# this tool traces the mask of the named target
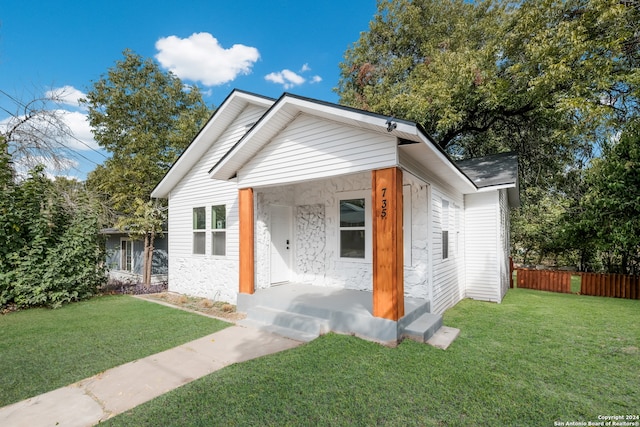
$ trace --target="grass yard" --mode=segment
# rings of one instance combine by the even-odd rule
[[[407,340],[396,348],[388,348],[352,337],[329,334],[296,349],[228,367],[171,392],[106,422],[107,426],[311,425],[476,426],[482,425],[519,426],[553,426],[555,421],[598,421],[598,415],[640,414],[640,301],[558,294],[521,289],[510,290],[502,305],[465,300],[445,314],[445,325],[461,328],[461,336],[445,351]]]
[[[65,306],[59,309],[31,309],[0,316],[0,364],[1,370],[0,407],[70,384],[108,369],[176,346],[222,329],[229,325],[224,322],[127,296],[105,296]]]

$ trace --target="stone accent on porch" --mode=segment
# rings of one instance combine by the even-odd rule
[[[442,326],[442,319],[440,315],[429,313],[430,302],[422,299],[405,297],[405,315],[398,322],[373,316],[372,299],[372,292],[312,286],[303,284],[291,283],[258,290],[253,294],[238,294],[237,311],[247,313],[247,318],[239,323],[260,328],[297,340],[310,341],[321,335],[331,331],[346,334],[351,334],[367,340],[393,345],[403,338],[407,337],[424,343]]]

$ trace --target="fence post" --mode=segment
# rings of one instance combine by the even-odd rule
[[[509,257],[509,267],[510,265],[509,273],[510,271],[509,278],[510,288],[514,288],[514,282],[513,278],[514,268],[513,258],[511,257]]]

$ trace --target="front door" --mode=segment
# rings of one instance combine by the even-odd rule
[[[291,219],[292,215],[290,207],[285,206],[271,205],[271,254],[270,258],[271,282],[273,284],[286,282],[290,281],[292,253],[292,223]]]

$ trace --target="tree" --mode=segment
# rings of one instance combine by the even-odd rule
[[[115,209],[125,215],[135,212],[135,199],[148,199],[152,190],[195,135],[210,113],[203,100],[197,87],[187,87],[172,72],[164,73],[154,61],[142,58],[130,50],[126,50],[122,59],[96,82],[81,102],[88,107],[89,121],[96,140],[100,146],[111,153],[111,157],[89,174],[88,184],[107,198]]]
[[[574,235],[578,235],[591,246],[599,249],[604,258],[602,263],[607,271],[629,274],[640,273],[640,117],[630,122],[621,134],[618,141],[614,140],[605,145],[602,157],[595,160],[586,173],[588,190],[581,202],[580,216],[573,216],[570,220],[574,228]]]
[[[121,60],[95,83],[85,99],[80,101],[88,107],[90,123],[96,140],[100,146],[111,153],[111,157],[89,174],[87,182],[90,188],[102,195],[121,216],[119,223],[130,227],[133,236],[144,237],[145,242],[144,275],[145,283],[149,283],[153,250],[153,239],[162,229],[160,207],[142,201],[149,200],[152,190],[197,133],[210,113],[197,87],[187,87],[175,74],[162,72],[157,63],[149,59],[145,59],[126,49]]]
[[[69,157],[73,157],[73,152],[68,147],[68,139],[72,134],[65,120],[66,111],[60,108],[64,93],[60,92],[56,93],[50,92],[43,96],[37,96],[29,101],[24,102],[0,89],[0,93],[8,98],[16,107],[14,112],[4,108],[2,109],[10,116],[4,123],[0,132],[0,136],[4,140],[2,149],[11,159],[7,166],[15,174],[19,172],[23,173],[41,164],[47,164],[59,169],[63,169],[69,166]]]
[[[562,169],[577,154],[589,153],[595,131],[606,131],[612,120],[627,117],[637,106],[640,72],[636,66],[639,58],[638,8],[612,0],[537,0],[514,3],[498,1],[466,2],[462,0],[400,0],[379,2],[378,11],[369,28],[346,53],[337,90],[341,103],[420,122],[441,147],[461,157],[515,149],[535,169],[548,169],[551,175]]]
[[[151,200],[145,201],[141,199],[135,199],[135,210],[133,215],[120,218],[117,224],[117,227],[127,232],[129,236],[135,239],[142,239],[144,242],[143,265],[143,283],[148,286],[151,282],[153,253],[154,249],[154,242],[156,237],[162,237],[163,233],[163,229],[166,219],[166,208],[159,204],[158,200]]]

